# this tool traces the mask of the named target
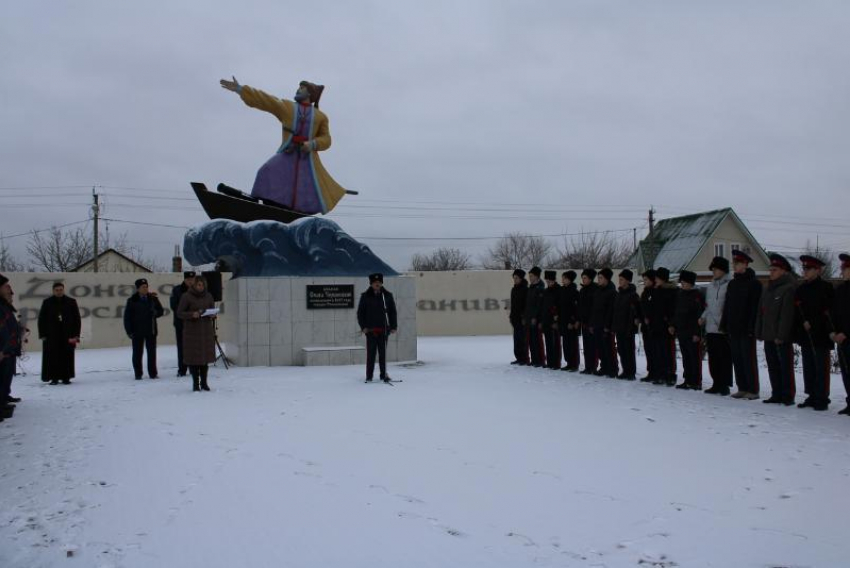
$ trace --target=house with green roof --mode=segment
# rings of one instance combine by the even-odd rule
[[[687,269],[697,273],[707,273],[709,264],[715,256],[725,257],[731,261],[733,250],[741,250],[753,258],[751,268],[757,272],[767,271],[769,264],[769,260],[764,250],[731,207],[716,210],[660,220],[648,236],[640,242],[637,249],[629,261],[628,266],[636,268],[639,274],[650,268],[666,267],[674,274]]]

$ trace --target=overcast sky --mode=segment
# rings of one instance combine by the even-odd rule
[[[336,181],[361,195],[347,198],[328,216],[398,269],[407,269],[411,253],[454,245],[478,256],[493,240],[434,240],[496,236],[512,231],[553,234],[610,229],[646,233],[646,210],[653,204],[661,217],[732,206],[766,248],[790,250],[816,238],[835,249],[850,250],[850,228],[845,218],[850,205],[850,3],[841,0],[569,1],[373,1],[369,2],[195,1],[3,2],[0,19],[0,229],[5,235],[87,219],[90,188],[18,189],[100,185],[107,219],[189,226],[207,219],[188,187],[190,181],[223,182],[249,190],[257,169],[279,147],[280,129],[275,117],[249,108],[217,84],[223,76],[290,98],[302,78],[327,85],[320,106],[329,115],[333,146],[321,158]],[[185,230],[114,222],[108,227],[113,235],[125,232],[165,265]],[[21,257],[27,239],[7,241]]]

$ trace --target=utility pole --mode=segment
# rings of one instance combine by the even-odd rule
[[[98,240],[99,236],[99,197],[94,186],[92,187],[93,202],[92,208],[93,220],[93,228],[94,232],[93,237],[93,246],[94,258],[93,271],[98,273],[99,255],[99,244]]]
[[[637,227],[633,228],[633,250],[637,250]]]
[[[649,232],[651,235],[654,231],[654,227],[655,219],[654,217],[655,211],[653,206],[651,206],[649,211],[648,222],[649,228]]]

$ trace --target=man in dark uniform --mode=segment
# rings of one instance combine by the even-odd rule
[[[544,285],[540,278],[542,273],[541,268],[534,266],[528,273],[529,282],[528,293],[524,317],[527,333],[531,365],[535,367],[543,367],[546,361],[541,322]]]
[[[575,283],[576,275],[575,271],[570,270],[562,273],[562,285],[560,289],[559,316],[560,330],[562,339],[564,360],[566,364],[561,370],[573,372],[578,371],[580,362],[579,347],[580,325],[578,321],[578,312],[579,292]]]
[[[733,252],[733,264],[734,276],[728,285],[720,327],[721,331],[726,332],[729,340],[733,367],[739,393],[745,393],[742,398],[754,395],[758,396],[760,391],[755,328],[763,287],[756,277],[755,273],[748,265],[754,260],[743,251],[737,250]],[[724,390],[729,391],[716,384],[705,392],[714,393]]]
[[[80,313],[76,300],[65,295],[65,285],[61,282],[53,283],[53,295],[43,301],[38,318],[38,336],[43,340],[42,361],[42,380],[56,386],[61,381],[65,384],[70,384],[71,379],[75,377],[75,350],[80,341],[81,323]]]
[[[767,404],[782,404],[789,406],[794,404],[796,389],[794,364],[793,339],[795,317],[794,294],[797,283],[789,262],[781,254],[770,254],[769,282],[761,296],[755,329],[755,337],[763,341],[766,361],[772,389],[771,397],[762,401]]]
[[[128,298],[124,312],[124,324],[125,330],[132,342],[132,360],[136,380],[141,380],[143,373],[142,360],[143,352],[147,350],[147,364],[148,374],[151,379],[158,378],[156,355],[156,340],[158,333],[157,318],[162,317],[164,310],[155,292],[149,291],[149,285],[147,280],[143,278],[136,280],[135,285],[137,292]]]
[[[658,370],[656,380],[652,383],[669,386],[675,386],[677,379],[677,367],[675,343],[675,337],[669,330],[675,313],[678,288],[669,282],[670,270],[664,267],[659,267],[656,271],[656,286],[653,290],[652,301],[653,305],[651,331],[653,335],[652,343],[656,351],[656,355],[653,365]]]
[[[598,376],[605,376],[609,378],[616,378],[618,373],[618,366],[614,336],[612,330],[613,307],[617,294],[616,288],[612,282],[613,272],[610,268],[604,268],[599,271],[597,278],[598,288],[595,292],[591,317],[591,324],[596,346],[596,351],[600,360],[600,367],[596,374]]]
[[[526,272],[521,269],[516,269],[512,276],[514,284],[511,291],[511,300],[509,318],[513,332],[514,361],[510,364],[521,365],[525,365],[529,364],[529,354],[525,326],[523,322],[523,316],[528,294],[528,283],[525,278]]]
[[[642,274],[644,288],[640,296],[641,331],[643,346],[646,362],[646,375],[639,380],[642,382],[655,382],[657,371],[654,366],[654,361],[656,353],[651,330],[651,316],[654,306],[652,298],[656,282],[657,275],[655,269],[649,269]]]
[[[805,390],[808,395],[807,399],[797,406],[801,408],[809,407],[819,411],[827,410],[830,400],[830,359],[834,344],[830,337],[832,330],[829,313],[834,301],[834,287],[821,277],[825,264],[822,260],[810,255],[802,255],[800,259],[803,269],[803,281],[797,288],[795,294],[795,304],[797,308],[796,341],[801,346]]]
[[[177,317],[177,309],[182,295],[188,291],[193,285],[196,274],[195,271],[184,271],[184,281],[172,289],[170,300],[170,306],[173,317],[173,325],[175,329],[178,363],[178,369],[177,376],[182,377],[186,376],[188,368],[183,361],[183,320]]]
[[[696,288],[696,273],[682,269],[679,275],[681,289],[677,292],[675,313],[670,325],[669,331],[671,335],[677,338],[682,356],[683,377],[684,382],[675,387],[680,389],[695,390],[702,390],[702,371],[701,326],[700,321],[705,309],[705,302],[700,290]]]
[[[584,356],[584,369],[579,374],[596,374],[599,362],[595,339],[593,334],[591,318],[593,312],[594,296],[598,289],[598,285],[593,281],[596,276],[596,271],[590,267],[582,271],[581,278],[582,286],[579,293],[578,315],[582,338],[582,344]]]
[[[361,331],[367,338],[366,382],[371,382],[373,378],[376,355],[376,351],[379,359],[380,380],[387,382],[391,380],[387,373],[386,358],[386,349],[389,336],[397,331],[397,313],[393,295],[383,287],[383,275],[379,273],[369,275],[370,286],[360,297],[357,313],[358,321]]]
[[[623,269],[618,276],[618,289],[613,308],[611,330],[615,337],[617,349],[623,371],[617,378],[627,380],[636,380],[636,370],[635,338],[640,320],[640,300],[636,291],[636,287],[632,284],[633,272],[628,269]]]
[[[541,322],[545,340],[546,360],[546,367],[553,370],[561,370],[561,343],[559,319],[560,286],[557,282],[557,272],[546,270],[544,276],[546,287],[543,296]]]
[[[835,289],[835,297],[831,313],[831,318],[833,330],[831,338],[836,344],[841,372],[845,389],[847,406],[838,414],[850,415],[850,255],[846,254],[839,255],[841,263],[841,275],[844,281]]]

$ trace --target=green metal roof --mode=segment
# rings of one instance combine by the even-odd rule
[[[706,212],[660,220],[656,225],[653,232],[640,242],[638,249],[630,260],[628,265],[637,267],[641,270],[651,267],[666,267],[674,274],[686,268],[729,214],[734,212],[730,207]]]

